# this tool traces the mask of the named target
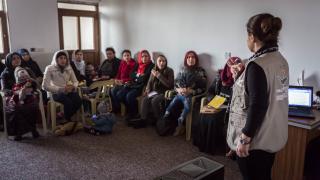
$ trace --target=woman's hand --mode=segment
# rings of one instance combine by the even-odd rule
[[[65,91],[66,93],[70,93],[74,91],[75,87],[72,85],[66,85],[65,87]]]
[[[250,146],[251,138],[242,133],[240,137],[240,141],[238,143],[237,147],[236,152],[239,157],[245,157],[249,156],[249,150]]]
[[[149,90],[147,88],[143,93],[142,95],[145,96],[147,96],[149,92]]]
[[[153,69],[152,68],[151,73],[154,77],[157,77],[161,74],[159,72]]]

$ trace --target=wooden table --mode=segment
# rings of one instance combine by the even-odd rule
[[[284,149],[277,153],[273,167],[272,176],[272,180],[303,180],[303,175],[305,158],[305,154],[308,143],[313,139],[320,136],[320,132],[319,128],[320,124],[320,112],[315,110],[314,111],[316,117],[315,119],[293,118],[289,117],[288,138],[287,144]]]

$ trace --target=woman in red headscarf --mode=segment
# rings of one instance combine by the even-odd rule
[[[138,117],[138,103],[136,98],[142,94],[143,89],[146,85],[151,73],[151,71],[154,66],[154,65],[151,60],[151,56],[147,50],[143,50],[138,53],[138,62],[135,66],[133,72],[130,74],[131,80],[124,84],[124,88],[121,89],[119,93],[124,95],[122,99],[118,99],[126,105],[127,115],[125,119],[127,121]]]
[[[177,94],[170,103],[166,109],[165,114],[163,118],[165,120],[170,118],[174,114],[174,110],[179,109],[178,107],[180,103],[183,104],[182,111],[177,120],[178,125],[173,135],[175,136],[182,135],[185,131],[184,122],[187,116],[191,109],[191,102],[192,96],[198,95],[205,92],[206,88],[207,80],[206,72],[203,68],[199,66],[199,59],[197,53],[194,51],[189,51],[185,54],[184,63],[184,67],[182,67],[175,81],[175,89]]]
[[[221,136],[226,133],[222,131],[225,129],[223,127],[226,122],[228,117],[228,113],[224,107],[220,111],[213,114],[200,114],[201,118],[195,124],[193,130],[193,144],[197,146],[201,152],[205,152],[210,154],[214,154],[219,145],[226,145],[220,142]],[[228,60],[223,69],[220,69],[216,77],[211,85],[208,90],[207,99],[209,103],[214,96],[219,95],[227,98],[225,105],[228,105],[231,98],[232,91],[232,87],[237,77],[242,73],[244,69],[244,65],[239,57],[232,57],[228,59]]]

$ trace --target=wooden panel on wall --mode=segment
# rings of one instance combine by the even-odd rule
[[[288,140],[286,145],[284,149],[277,153],[275,160],[275,162],[273,166],[272,177],[273,180],[302,180],[303,178],[303,170],[304,166],[305,154],[307,142],[307,136],[308,130],[306,129],[301,128],[292,126],[289,126],[288,131]]]

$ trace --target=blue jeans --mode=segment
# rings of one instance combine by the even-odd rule
[[[71,117],[76,113],[81,106],[82,105],[82,101],[78,93],[76,92],[66,94],[64,93],[53,94],[53,98],[55,102],[56,101],[63,104],[64,106],[64,114],[65,118],[67,121],[71,121]]]
[[[121,110],[120,109],[120,104],[121,102],[125,104],[128,115],[129,116],[136,116],[138,112],[138,103],[136,98],[141,94],[140,90],[133,88],[127,88],[123,86],[117,86],[111,89],[111,95],[113,107],[115,111]]]
[[[124,93],[123,95],[122,89],[125,87],[121,86],[116,86],[112,88],[110,92],[112,102],[112,106],[113,112],[119,112],[120,110],[120,100],[123,100],[123,98],[125,95]]]
[[[174,98],[170,103],[166,110],[167,111],[170,113],[171,113],[172,109],[176,107],[177,103],[181,102],[182,104],[183,102],[183,109],[182,113],[181,113],[179,118],[183,120],[184,121],[186,119],[187,115],[190,111],[191,104],[191,100],[192,96],[184,96],[177,94]],[[184,122],[178,122],[181,124]]]

